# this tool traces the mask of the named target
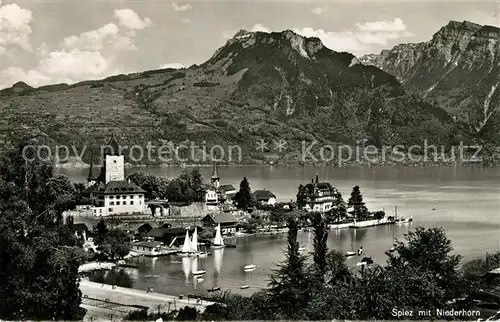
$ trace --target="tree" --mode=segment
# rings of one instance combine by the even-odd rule
[[[181,201],[185,201],[182,191],[181,185],[178,179],[174,179],[168,184],[166,193],[169,201],[177,202]]]
[[[295,219],[288,220],[288,250],[286,254],[286,258],[271,275],[271,280],[268,285],[269,304],[277,318],[297,319],[301,318],[303,309],[308,302],[310,295],[310,287],[305,268],[306,257],[299,253],[299,246],[297,239],[298,226]]]
[[[166,178],[160,177],[142,172],[135,172],[126,177],[132,182],[146,191],[145,198],[149,200],[153,200],[159,198],[165,198],[166,186],[168,185],[168,181]]]
[[[24,148],[40,144],[35,140],[24,140],[16,148],[5,155],[0,163],[0,246],[0,313],[0,318],[10,320],[81,320],[85,314],[85,310],[80,308],[81,294],[79,287],[78,268],[86,258],[71,228],[63,222],[62,212],[68,209],[69,201],[75,190],[63,176],[55,176],[52,164],[43,160]]]
[[[388,257],[388,269],[394,269],[395,272],[400,271],[407,267],[412,267],[419,270],[423,274],[427,274],[433,278],[438,287],[444,290],[445,294],[440,300],[444,306],[446,300],[452,299],[459,295],[457,287],[461,281],[459,273],[457,269],[462,257],[460,255],[452,254],[453,248],[450,241],[447,237],[443,228],[432,228],[426,229],[422,227],[418,227],[413,231],[408,232],[405,236],[407,243],[399,242],[396,243],[394,253],[387,252]]]
[[[123,231],[119,229],[112,229],[107,232],[101,243],[97,244],[99,249],[104,255],[113,260],[118,258],[122,258],[128,254],[130,250],[130,244],[131,240],[129,235]]]
[[[327,242],[328,234],[324,220],[320,213],[316,213],[313,218],[314,239],[313,246],[314,244],[313,265],[313,270],[316,280],[319,284],[320,287],[324,282],[325,275],[327,266],[327,261],[326,257],[328,249],[327,246]]]
[[[94,241],[96,245],[98,245],[102,244],[109,231],[103,219],[102,218],[94,228],[94,233],[95,237]]]
[[[336,250],[332,250],[327,253],[326,259],[326,270],[328,278],[327,279],[328,284],[333,286],[337,286],[341,284],[349,284],[353,281],[353,276],[349,268],[346,264],[344,254]]]
[[[191,189],[196,193],[197,199],[197,200],[201,200],[201,198],[203,191],[203,178],[201,172],[199,168],[194,168],[191,172]]]
[[[192,307],[187,306],[180,309],[176,318],[176,320],[181,321],[192,321],[197,320],[198,316],[198,311],[193,307]]]
[[[353,215],[354,215],[356,219],[362,219],[366,217],[367,213],[367,209],[363,200],[362,194],[361,194],[359,186],[355,186],[348,201],[348,205],[349,207],[353,207]]]
[[[252,207],[254,204],[254,199],[252,194],[251,191],[249,183],[246,177],[244,177],[240,184],[240,188],[238,192],[236,194],[233,199],[238,209],[242,209],[245,210]]]

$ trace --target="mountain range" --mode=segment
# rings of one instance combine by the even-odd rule
[[[500,89],[497,90],[500,83],[500,28],[489,26],[484,26],[466,21],[461,22],[451,21],[443,27],[427,42],[408,44],[400,44],[389,50],[384,50],[378,55],[367,55],[359,59],[365,64],[374,65],[395,76],[406,86],[445,110],[456,119],[458,123],[474,137],[483,141],[492,141],[497,143],[499,138],[500,120],[499,114],[500,106]]]
[[[356,145],[360,141],[377,146],[422,144],[424,139],[433,144],[449,147],[462,141],[498,144],[500,98],[499,81],[499,28],[464,22],[451,22],[433,36],[432,41],[416,44],[402,44],[376,55],[369,55],[359,58],[347,52],[335,52],[324,46],[320,39],[303,37],[289,30],[271,33],[240,31],[203,64],[181,69],[164,69],[111,77],[74,84],[58,84],[34,88],[21,82],[0,92],[0,136],[5,142],[26,132],[44,137],[53,145],[96,146],[113,134],[122,145],[171,144],[178,147],[181,142],[191,141],[208,147],[237,145],[242,147],[243,163],[262,162],[270,158],[279,163],[301,162],[301,145],[316,142],[313,152],[325,144],[336,146],[341,144]],[[287,141],[286,150],[273,151],[272,142]],[[268,151],[256,150],[256,141],[270,142]],[[83,158],[88,162],[92,154],[89,148]],[[200,149],[196,149],[196,157],[203,154]],[[158,163],[154,160],[140,163]]]

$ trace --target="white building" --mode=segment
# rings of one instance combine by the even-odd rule
[[[317,174],[315,178],[311,183],[304,186],[303,187],[301,192],[299,188],[299,194],[303,194],[302,195],[303,200],[297,200],[300,206],[304,209],[309,212],[316,212],[325,213],[333,209],[334,205],[337,200],[339,194],[336,188],[335,188],[326,182],[320,182]]]
[[[131,250],[141,255],[150,256],[157,256],[161,254],[161,247],[162,243],[157,241],[140,241],[132,244]]]
[[[276,203],[276,197],[271,191],[267,190],[263,189],[265,190],[256,190],[253,194],[255,199],[259,204],[264,205],[275,205]]]
[[[114,151],[119,151],[116,141],[112,138],[109,145],[110,149],[107,150],[104,164],[101,170],[101,173],[97,181],[91,188],[91,199],[93,206],[90,208],[94,216],[105,216],[123,214],[144,213],[146,209],[145,201],[144,197],[145,191],[136,185],[125,179],[124,164],[124,155],[119,155]],[[88,177],[91,178],[91,173]]]

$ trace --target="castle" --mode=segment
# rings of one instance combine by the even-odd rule
[[[124,156],[120,154],[119,146],[113,136],[104,151],[103,159],[104,163],[98,176],[94,176],[93,171],[93,165],[91,164],[87,180],[88,190],[90,194],[92,205],[91,209],[94,216],[105,216],[123,214],[142,213],[146,210],[144,197],[145,191],[133,183],[129,180],[125,180],[124,161]]]
[[[320,182],[318,174],[316,174],[315,178],[311,180],[311,183],[299,187],[299,192],[297,198],[297,202],[301,208],[309,212],[316,212],[325,213],[335,208],[335,203],[338,199],[339,194],[338,190],[328,183],[326,182]]]

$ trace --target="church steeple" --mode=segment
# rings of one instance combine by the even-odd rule
[[[220,177],[219,177],[217,168],[217,164],[215,163],[213,167],[213,170],[211,178],[211,182],[214,187],[218,188],[219,186]]]

